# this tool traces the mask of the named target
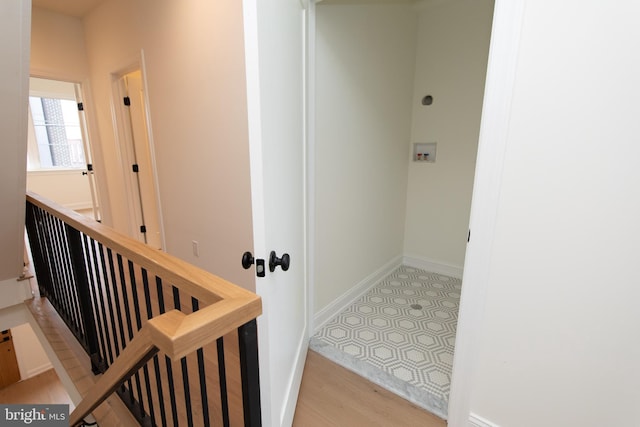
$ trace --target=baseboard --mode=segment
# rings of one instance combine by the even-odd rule
[[[402,257],[398,256],[390,261],[374,272],[365,278],[347,292],[335,300],[317,313],[314,317],[313,334],[317,332],[327,323],[339,314],[368,291],[383,278],[392,272],[402,264]]]
[[[463,275],[463,269],[462,267],[435,261],[427,259],[409,256],[403,256],[403,265],[428,271],[452,277],[461,279]]]
[[[49,362],[42,365],[38,367],[33,368],[27,371],[27,378],[31,378],[42,373],[47,371],[51,369],[53,369],[53,365]]]
[[[472,427],[499,427],[498,425],[487,420],[475,414],[471,413],[469,417],[469,426]]]
[[[67,203],[64,205],[65,207],[75,211],[78,210],[88,210],[93,209],[93,206],[91,202],[75,202],[71,203]]]

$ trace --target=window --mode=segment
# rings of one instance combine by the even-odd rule
[[[73,83],[53,82],[57,85],[55,89],[45,90],[37,90],[33,80],[41,80],[32,78],[31,94],[29,101],[30,124],[29,129],[29,154],[27,164],[28,170],[51,169],[82,169],[86,167],[80,122]]]

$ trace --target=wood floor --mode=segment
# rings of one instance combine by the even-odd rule
[[[299,427],[356,426],[399,426],[446,427],[445,421],[427,412],[333,363],[314,352],[309,351],[293,425]],[[43,403],[70,404],[73,409],[71,400],[53,369],[0,390],[0,403]],[[100,424],[104,426],[110,425],[109,421],[105,420]]]
[[[54,370],[51,369],[40,374],[23,381],[18,382],[11,385],[0,390],[0,402],[4,404],[66,404],[70,405],[70,411],[74,407],[72,401]]]
[[[428,427],[446,427],[445,421],[386,390],[347,370],[310,350],[307,358],[293,425],[299,427],[344,426],[355,427],[359,426]]]
[[[307,358],[293,425],[299,427],[363,426],[398,427],[408,426],[435,427],[446,427],[445,421],[384,389],[326,359],[313,351],[309,351]],[[50,307],[34,304],[30,307],[65,367],[82,395],[93,385],[93,374],[80,366],[89,366],[88,360],[79,361],[79,357],[86,357],[82,351],[70,351],[68,346],[76,340],[71,337],[60,337],[57,333],[61,325],[51,326],[51,317],[43,313]],[[0,403],[72,403],[53,369],[29,380],[21,382],[0,391]],[[134,425],[131,416],[114,395],[94,413],[102,427]]]
[[[52,306],[45,299],[35,298],[26,303],[26,304],[45,335],[48,341],[79,393],[84,396],[94,385],[98,378],[91,372],[89,358],[80,346],[75,338],[55,312]],[[92,412],[93,418],[88,416],[87,420],[96,419],[101,427],[120,426],[126,427],[137,424],[122,402],[117,396],[113,395]],[[56,403],[41,400],[37,403]]]

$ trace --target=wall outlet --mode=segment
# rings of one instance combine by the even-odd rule
[[[199,245],[198,241],[193,240],[192,243],[192,248],[193,254],[195,257],[199,257]]]
[[[436,155],[437,143],[433,142],[434,143],[413,143],[413,161],[419,162],[423,162],[434,163],[436,160]]]

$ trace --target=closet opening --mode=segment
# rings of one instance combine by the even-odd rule
[[[314,331],[310,348],[446,420],[465,252],[469,234],[469,218],[494,4],[493,0],[409,1],[325,0],[315,4],[315,27],[312,60],[314,75],[312,104],[315,111],[313,128],[313,210],[315,218],[313,245],[313,277]]]

